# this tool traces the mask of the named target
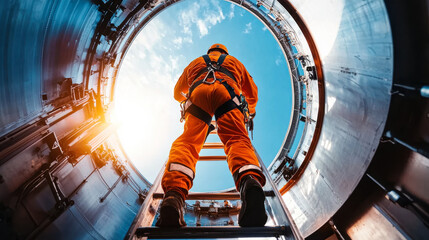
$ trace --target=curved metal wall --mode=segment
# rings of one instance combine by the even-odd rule
[[[3,36],[0,40],[0,49],[2,68],[0,86],[1,92],[0,111],[1,115],[0,122],[0,136],[40,116],[61,104],[55,101],[60,97],[61,87],[67,78],[71,78],[74,84],[82,82],[82,73],[80,69],[83,65],[86,49],[92,36],[93,26],[96,22],[99,13],[96,6],[90,0],[70,1],[15,1],[9,0],[2,3],[0,10],[0,28]]]
[[[115,239],[124,236],[140,204],[139,200],[149,185],[122,153],[114,136],[109,137],[110,128],[104,118],[103,95],[109,91],[104,76],[114,76],[120,65],[123,48],[138,31],[139,18],[148,13],[151,8],[165,1],[112,0],[42,1],[4,1],[0,9],[0,30],[4,37],[0,38],[1,69],[0,86],[0,209],[8,221],[1,221],[0,228],[6,238],[18,237],[63,238]],[[289,2],[275,0],[273,7],[283,14],[288,14],[284,7],[293,6],[309,30],[319,52],[325,83],[324,118],[319,141],[312,145],[312,131],[303,137],[303,150],[311,146],[315,148],[311,160],[298,182],[284,195],[284,199],[303,235],[308,236],[330,220],[350,196],[365,173],[375,153],[386,122],[390,101],[393,71],[393,49],[391,28],[383,0],[357,1],[294,0]],[[126,170],[124,174],[112,159],[104,165],[97,165],[96,151],[102,145],[109,146],[121,156],[115,157]],[[61,191],[67,198],[53,194],[53,188]],[[414,158],[420,163],[428,159],[419,155]],[[312,102],[315,107],[319,102],[316,97]],[[50,182],[46,170],[53,176]],[[58,210],[58,202],[65,205]],[[58,144],[63,151],[55,150]]]
[[[386,122],[389,106],[393,72],[393,48],[388,17],[383,1],[291,1],[309,29],[321,55],[325,85],[325,111],[321,135],[311,161],[300,179],[283,197],[304,237],[308,236],[327,222],[344,203],[353,191],[366,171],[377,148]]]
[[[7,239],[119,239],[124,237],[140,206],[150,185],[140,174],[117,147],[117,142],[112,134],[112,126],[105,122],[100,107],[100,98],[96,92],[98,83],[98,59],[94,58],[95,67],[86,74],[85,67],[93,63],[88,64],[88,56],[97,53],[89,50],[92,43],[99,47],[99,52],[108,47],[107,40],[103,38],[103,45],[93,40],[99,35],[101,19],[109,17],[109,21],[122,21],[128,12],[121,9],[120,1],[102,1],[80,0],[72,1],[52,0],[42,1],[10,0],[2,2],[0,9],[0,30],[3,36],[0,40],[1,67],[0,80],[0,239]],[[89,74],[95,79],[90,86],[84,87],[84,77]],[[137,1],[131,1],[123,6],[133,8]]]

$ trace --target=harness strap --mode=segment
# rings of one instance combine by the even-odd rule
[[[219,66],[223,63],[227,55],[228,54],[220,54],[222,55],[218,58],[217,63]],[[207,54],[206,56],[208,56]]]
[[[202,84],[204,82],[203,78],[202,80],[200,80],[194,83],[189,89],[189,91],[188,96],[190,97],[192,92],[193,92],[195,88]]]
[[[236,108],[239,108],[240,106],[240,102],[235,93],[233,88],[228,84],[224,81],[222,83],[229,93],[231,98],[231,99],[226,102],[220,106],[215,110],[215,117],[216,121],[218,119],[224,114]]]
[[[236,95],[233,88],[225,81],[221,82],[224,87],[226,88],[229,93],[231,97],[231,99],[235,97],[236,97]]]
[[[227,55],[223,54],[219,57],[217,62],[212,62],[209,56],[205,55],[202,56],[207,66],[199,72],[195,78],[196,80],[203,72],[209,72],[205,78],[193,83],[189,90],[188,99],[190,98],[191,94],[195,88],[204,83],[207,78],[214,78],[214,72],[219,71],[225,74],[235,81],[236,81],[235,77],[230,71],[225,68],[221,66],[225,59]],[[225,81],[221,81],[221,79],[215,79],[218,81],[226,88],[231,98],[231,99],[226,102],[219,107],[215,111],[215,116],[216,120],[226,113],[236,108],[240,108],[240,100],[235,93],[233,88]],[[196,105],[192,103],[188,108],[184,109],[186,111],[198,118],[210,126],[211,124],[212,116]]]
[[[198,118],[204,122],[208,125],[210,126],[212,118],[212,116],[208,113],[196,105],[194,104],[192,104],[185,110],[194,116]]]
[[[214,71],[221,71],[222,73],[221,69],[223,69],[227,72],[223,72],[224,73],[228,76],[235,81],[236,81],[234,75],[225,68],[224,69],[221,65],[224,61],[227,55],[223,54],[219,57],[217,62],[212,62],[208,55],[204,55],[202,56],[207,66],[207,67],[202,69],[197,75],[194,79],[194,82],[189,89],[188,97],[189,96],[190,96],[194,89],[203,83],[204,83],[204,79],[200,80],[196,82],[195,81],[202,73],[207,72],[208,72],[210,67],[215,63],[216,64],[216,68],[220,69]],[[231,96],[233,98],[235,95],[234,90],[225,82],[220,81],[227,89]],[[213,73],[211,73],[205,78],[214,78]],[[232,93],[234,93],[234,94],[230,94]]]
[[[204,55],[202,56],[205,61],[207,66],[210,66],[212,64],[211,60],[208,55]]]
[[[231,99],[229,100],[216,109],[215,114],[215,119],[218,120],[221,116],[230,111],[234,109],[240,107]]]
[[[234,75],[227,69],[222,66],[221,66],[225,59],[227,55],[228,54],[223,54],[218,58],[217,62],[212,62],[209,56],[208,55],[204,55],[202,56],[207,66],[207,67],[200,70],[194,79],[194,81],[204,73],[209,72],[212,67],[215,68],[215,71],[218,71],[223,73],[229,77],[230,78],[237,82],[237,81]],[[209,78],[213,78],[213,73],[210,73],[207,77]]]

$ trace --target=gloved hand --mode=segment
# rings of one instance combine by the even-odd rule
[[[256,115],[256,112],[252,113],[249,113],[249,117],[250,119],[254,119]]]
[[[253,119],[255,118],[256,114],[256,112],[252,112],[254,113],[249,113],[248,124],[248,129],[251,131],[253,131],[254,125]]]
[[[253,131],[254,125],[253,118],[250,118],[248,122],[248,127],[249,131]]]

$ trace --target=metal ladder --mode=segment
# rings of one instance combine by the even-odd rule
[[[159,207],[164,195],[161,185],[161,181],[165,168],[165,164],[156,178],[131,226],[128,231],[124,239],[128,240],[135,239],[167,239],[171,238],[178,239],[213,238],[232,238],[255,237],[275,237],[278,239],[303,239],[293,221],[289,212],[286,207],[278,190],[273,182],[267,169],[261,159],[255,149],[256,154],[263,172],[266,177],[266,183],[263,188],[266,196],[266,209],[268,216],[268,222],[274,226],[254,227],[225,226],[211,226],[207,227],[193,226],[178,228],[161,228],[152,226]],[[240,200],[240,194],[235,191],[211,192],[201,193],[189,192],[187,200]],[[199,161],[225,161],[227,156],[200,156]],[[222,142],[216,143],[205,143],[202,149],[224,149]],[[216,121],[211,122],[216,128],[209,134],[217,134],[217,130]]]

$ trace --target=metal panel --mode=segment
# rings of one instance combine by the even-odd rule
[[[95,171],[95,168],[90,157],[86,156],[74,167],[68,163],[57,172],[53,175],[58,178],[59,184],[61,189],[66,196],[70,196],[74,192],[79,189],[82,184],[85,184],[85,180]]]
[[[54,240],[61,236],[61,239],[68,240],[80,239],[84,240],[97,239],[102,239],[102,236],[97,233],[87,221],[84,216],[81,215],[74,205],[72,206],[51,224],[46,228],[44,232],[37,236],[38,239],[50,239]],[[76,224],[69,224],[71,223],[78,223]]]
[[[127,207],[124,208],[124,204],[114,194],[110,194],[103,202],[100,202],[100,198],[109,190],[100,177],[99,173],[95,173],[90,176],[85,184],[77,194],[73,196],[75,206],[93,228],[106,239],[118,239],[123,238],[135,214]]]
[[[1,149],[0,184],[1,207],[13,212],[13,222],[2,223],[2,227],[11,227],[10,237],[17,233],[19,238],[64,239],[119,239],[124,236],[139,207],[141,194],[148,184],[130,163],[124,166],[133,179],[121,180],[110,190],[105,182],[111,187],[119,177],[115,170],[105,168],[101,172],[103,180],[88,155],[74,165],[67,163],[68,156],[59,156],[58,163],[48,156],[50,150],[43,141],[43,137],[47,130],[57,133],[60,142],[68,138],[71,131],[76,129],[91,118],[90,113],[87,108],[79,110],[69,97],[63,97],[70,93],[70,85],[83,82],[84,76],[84,64],[90,65],[94,64],[85,62],[89,46],[101,17],[106,12],[113,14],[113,21],[123,20],[126,16],[123,10],[116,12],[109,8],[110,1],[75,0],[77,1],[47,0],[38,1],[26,0],[17,1],[7,0],[0,7],[0,31],[3,36],[0,40],[0,135],[8,137],[0,138],[0,143],[6,146],[8,151]],[[57,176],[60,190],[76,204],[63,212],[55,210],[55,202],[51,191],[41,176],[39,184],[30,185],[35,188],[28,194],[23,194],[25,207],[21,204],[14,204],[22,191],[15,191],[18,187],[25,188],[23,184],[37,174],[44,163],[48,163],[57,170],[53,171],[54,182]],[[102,43],[94,42],[101,54],[111,44],[102,37]],[[33,119],[38,121],[33,124],[38,131],[29,131],[34,128],[19,128],[28,123],[33,123]],[[42,119],[54,109],[58,116],[54,116],[55,120]],[[128,0],[122,2],[129,7],[135,6],[140,1]],[[65,119],[61,118],[73,110],[78,110]],[[14,130],[22,135],[7,134]],[[24,134],[25,146],[19,139]],[[103,196],[107,196],[102,203],[98,199]],[[65,154],[69,154],[68,147],[64,146]],[[87,88],[97,88],[96,83]],[[5,237],[2,231],[0,238]],[[32,141],[27,141],[30,136]]]
[[[134,189],[135,186],[131,187],[130,184],[130,179],[127,179],[120,183],[113,189],[112,194],[119,198],[122,203],[124,207],[133,212],[133,214],[130,218],[129,226],[131,223],[131,218],[134,218],[134,217],[140,209],[142,202],[143,199],[140,199],[138,194],[136,191],[139,189]]]
[[[0,167],[0,176],[2,176],[3,181],[0,185],[0,200],[4,201],[8,199],[9,196],[30,178],[38,172],[43,167],[41,166],[49,161],[45,157],[48,146],[43,142],[43,138],[28,147],[6,162]]]
[[[42,71],[40,58],[42,57],[44,38],[44,30],[49,21],[48,16],[54,2],[46,0],[47,1],[3,1],[0,10],[0,26],[2,38],[0,38],[0,61],[1,65],[0,78],[0,136],[38,116],[42,109],[41,89],[42,83],[41,75]],[[31,44],[29,41],[31,36]]]
[[[46,1],[5,1],[0,9],[0,19],[6,19],[0,22],[0,27],[3,36],[0,40],[0,50],[2,71],[0,77],[0,136],[24,124],[41,115],[46,110],[51,110],[52,108],[44,106],[49,104],[58,105],[52,102],[60,96],[61,84],[65,78],[72,78],[73,82],[82,82],[82,76],[78,74],[84,59],[85,47],[89,44],[87,40],[91,35],[90,30],[94,28],[93,24],[99,12],[94,4],[90,0],[70,1]]]
[[[86,40],[90,37],[88,30],[94,29],[93,23],[99,13],[96,6],[90,0],[82,0],[78,1],[52,1],[53,7],[48,17],[53,19],[46,31],[46,38],[43,46],[43,92],[47,94],[48,102],[56,98],[60,97],[60,93],[57,89],[61,82],[66,78],[72,78],[74,83],[82,83],[82,77],[78,75],[78,68],[85,61],[81,57],[86,50],[84,47],[88,44]]]
[[[352,226],[347,230],[347,234],[349,235],[351,239],[361,240],[370,239],[407,239],[392,223],[387,220],[390,219],[385,216],[377,208],[373,207],[368,210],[366,214],[362,217]]]
[[[390,99],[389,91],[391,87],[393,64],[392,42],[389,23],[383,1],[308,1],[291,1],[307,24],[315,41],[322,59],[325,78],[326,100],[326,106],[324,121],[319,142],[309,165],[300,180],[291,190],[284,195],[284,200],[289,207],[293,206],[292,215],[304,236],[307,236],[327,222],[346,200],[354,189],[366,170],[372,158],[383,130],[387,115]]]
[[[429,168],[429,163],[428,159],[421,155],[414,152],[410,154],[409,161],[405,167],[403,174],[400,180],[400,185],[405,189],[415,196],[419,198],[429,204],[429,188],[426,183],[429,183],[429,174],[428,176]]]

